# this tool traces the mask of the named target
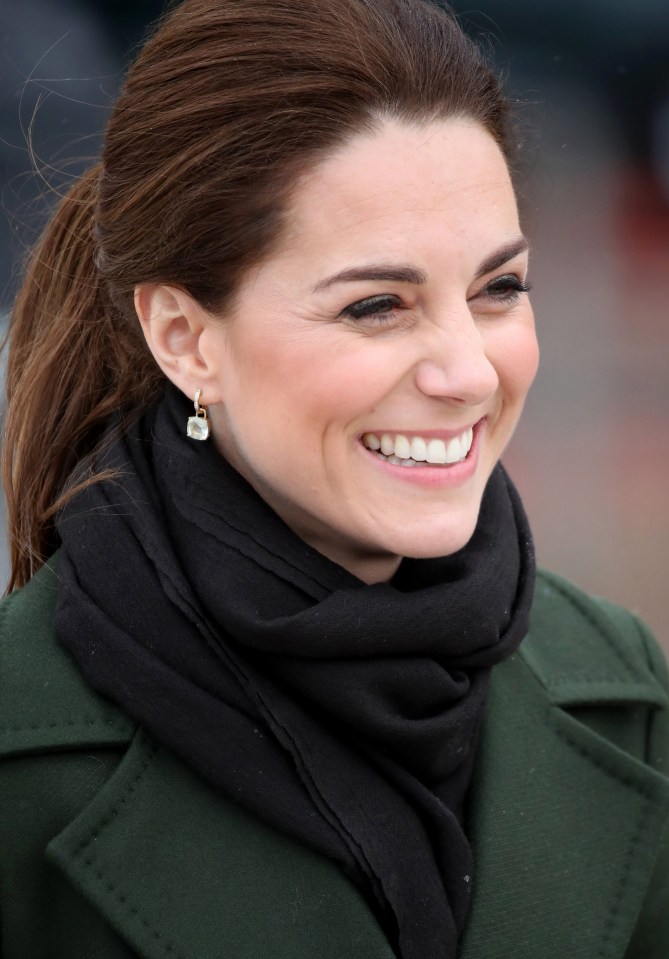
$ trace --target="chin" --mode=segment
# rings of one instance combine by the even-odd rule
[[[412,535],[405,535],[393,544],[389,544],[389,551],[396,555],[413,559],[429,559],[453,554],[465,547],[471,538],[475,530],[478,516],[465,522],[461,522],[456,525],[451,524],[442,530],[432,528],[427,532],[418,530]]]

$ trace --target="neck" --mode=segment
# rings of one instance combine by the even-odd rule
[[[328,558],[368,585],[390,581],[398,570],[402,558],[392,554],[352,554],[329,544],[317,544],[309,543]]]

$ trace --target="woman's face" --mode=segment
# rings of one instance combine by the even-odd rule
[[[422,558],[452,553],[466,544],[475,529],[484,487],[514,429],[536,370],[538,355],[531,308],[525,289],[528,253],[519,226],[515,198],[504,159],[490,135],[473,122],[455,119],[420,127],[393,122],[352,141],[302,179],[293,195],[287,232],[277,251],[247,275],[232,314],[206,328],[200,346],[211,373],[203,388],[203,402],[209,401],[214,439],[223,454],[301,538],[368,583],[391,577],[403,556]]]

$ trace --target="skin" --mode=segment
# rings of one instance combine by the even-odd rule
[[[523,288],[528,256],[519,225],[516,201],[504,159],[490,134],[469,120],[453,119],[421,126],[387,122],[376,133],[355,138],[309,172],[295,187],[289,210],[288,228],[274,252],[244,278],[232,314],[213,318],[182,291],[168,286],[142,286],[136,290],[136,303],[147,341],[163,370],[190,399],[200,387],[218,449],[301,538],[367,583],[391,579],[403,556],[430,557],[454,552],[466,545],[475,527],[485,485],[513,432],[537,367],[538,353],[531,307]],[[474,446],[465,463],[449,467],[391,467],[361,444],[362,434],[386,432],[451,437],[476,424]],[[391,279],[332,278],[334,274],[372,265],[409,269],[422,275]]]

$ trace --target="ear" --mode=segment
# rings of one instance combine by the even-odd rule
[[[211,358],[205,359],[201,348],[204,332],[210,330],[213,323],[219,322],[188,294],[174,287],[161,284],[141,284],[136,287],[134,293],[135,308],[148,346],[162,371],[187,397],[192,398],[198,388],[202,391],[202,402],[208,404],[220,402],[217,372]]]

